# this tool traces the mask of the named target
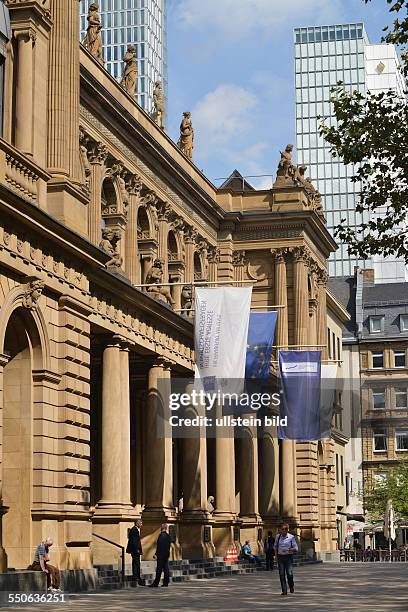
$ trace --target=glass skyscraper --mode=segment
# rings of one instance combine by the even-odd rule
[[[137,93],[137,102],[148,112],[152,111],[153,104],[153,91],[155,81],[162,81],[165,94],[167,92],[166,25],[166,0],[99,0],[99,12],[103,26],[102,30],[103,54],[106,69],[117,79],[121,78],[124,65],[123,60],[127,47],[132,44],[136,47],[137,51],[139,73]],[[92,0],[80,0],[80,19],[81,41],[86,34],[88,7]]]
[[[296,28],[294,32],[295,52],[296,130],[298,163],[309,166],[308,173],[323,196],[328,228],[332,232],[343,218],[350,227],[357,227],[362,222],[362,215],[356,212],[360,185],[352,182],[353,168],[332,157],[328,145],[319,135],[320,115],[329,126],[333,121],[330,88],[341,80],[347,90],[358,90],[364,93],[368,90],[379,91],[390,88],[396,89],[397,95],[402,95],[403,85],[402,78],[398,70],[398,59],[393,45],[370,45],[363,23],[302,28]],[[329,260],[329,272],[331,276],[351,276],[355,266],[375,268],[377,281],[405,280],[405,267],[402,261],[377,258],[364,261],[353,258],[347,253],[347,245],[338,243],[339,247]]]

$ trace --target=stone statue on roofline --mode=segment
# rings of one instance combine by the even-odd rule
[[[126,92],[133,96],[137,93],[138,68],[137,63],[136,49],[134,45],[130,45],[127,49],[124,59],[125,66],[120,84],[124,88]]]
[[[83,42],[83,44],[93,57],[95,57],[99,63],[103,64],[102,45],[101,31],[102,27],[101,20],[99,14],[99,4],[93,1],[89,6],[87,19],[88,23],[87,32]]]
[[[311,178],[305,176],[307,169],[307,165],[294,165],[292,161],[293,144],[288,144],[285,149],[286,150],[280,152],[280,160],[278,164],[276,179],[274,184],[274,188],[289,187],[303,187],[308,198],[309,204],[311,209],[318,211],[322,211],[322,196],[312,183]]]
[[[159,128],[164,129],[165,100],[164,95],[162,84],[160,81],[156,81],[153,93],[154,109],[153,107],[152,117],[155,122]]]
[[[191,112],[184,112],[182,121],[180,127],[180,137],[178,143],[178,145],[184,155],[191,160],[193,155],[194,141],[194,130],[192,125],[191,116]]]
[[[148,273],[146,279],[146,284],[151,285],[147,288],[147,292],[153,294],[154,298],[165,302],[174,307],[175,303],[172,297],[169,286],[160,285],[163,280],[163,269],[164,263],[163,259],[159,258],[154,261],[154,262],[152,267]]]

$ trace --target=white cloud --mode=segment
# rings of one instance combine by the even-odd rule
[[[217,151],[223,150],[228,151],[231,146],[239,143],[256,123],[256,109],[258,105],[258,100],[254,93],[242,87],[232,84],[222,84],[201,99],[192,110],[192,117],[196,135],[196,148],[201,158],[205,158]]]
[[[303,25],[308,25],[307,20],[312,24],[332,21],[341,15],[341,0],[183,0],[179,0],[177,12],[180,25],[186,29],[202,30],[206,28],[211,39],[215,28],[227,37],[241,38],[251,34],[257,35],[266,31],[272,31],[278,27],[289,23],[296,26]]]

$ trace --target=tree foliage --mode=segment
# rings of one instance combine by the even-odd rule
[[[334,231],[340,239],[349,245],[349,253],[365,259],[374,254],[393,255],[408,259],[408,104],[405,96],[397,97],[395,91],[376,93],[352,91],[347,91],[340,82],[332,91],[331,101],[334,107],[335,120],[331,126],[324,122],[320,127],[320,133],[329,144],[331,153],[353,168],[352,181],[358,183],[361,189],[357,212],[362,213],[362,222],[356,229],[347,227],[345,218]],[[390,6],[389,11],[397,15],[392,27],[385,27],[384,41],[398,45],[402,64],[402,73],[408,76],[408,0],[385,0]]]
[[[371,486],[367,486],[364,495],[364,501],[369,520],[375,522],[382,520],[386,509],[387,501],[391,500],[393,505],[394,511],[397,518],[408,519],[408,460],[405,460],[395,467],[391,469],[386,478],[373,483]]]

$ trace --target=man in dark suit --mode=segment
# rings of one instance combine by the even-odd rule
[[[162,572],[164,572],[163,587],[168,587],[169,583],[169,562],[168,562],[170,553],[171,539],[169,533],[169,525],[165,523],[161,527],[161,532],[158,538],[155,557],[157,560],[156,576],[154,582],[149,586],[158,588]]]
[[[145,581],[141,577],[141,570],[140,561],[142,553],[141,537],[141,533],[142,521],[139,519],[135,521],[135,522],[133,527],[129,530],[128,535],[128,542],[126,552],[131,554],[132,558],[132,567],[133,579],[141,586],[145,586]]]

